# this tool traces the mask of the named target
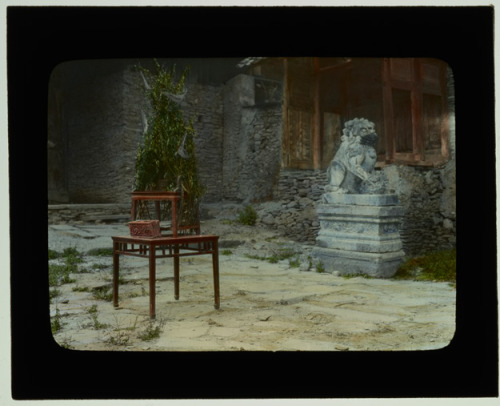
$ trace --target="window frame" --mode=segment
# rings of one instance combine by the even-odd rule
[[[446,65],[443,61],[427,58],[383,58],[382,67],[383,95],[383,102],[385,133],[385,153],[380,155],[378,165],[398,163],[414,166],[438,166],[448,161],[450,156],[449,149],[449,128]],[[411,107],[411,126],[412,148],[411,152],[397,152],[397,135],[395,131],[395,120],[393,90],[410,91]],[[425,149],[426,132],[424,124],[424,95],[439,96],[441,100],[440,150],[438,154]],[[405,61],[408,68],[408,76],[404,78],[397,74],[393,68],[398,61]],[[426,79],[425,70],[431,67],[438,69],[437,83],[428,83],[432,80]]]

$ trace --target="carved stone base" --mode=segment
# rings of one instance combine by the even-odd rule
[[[403,213],[403,209],[400,205],[396,195],[371,195],[337,194],[332,193],[324,198],[330,203],[320,204],[317,208],[320,224],[320,230],[312,254],[314,259],[320,262],[326,272],[338,272],[342,274],[366,274],[371,276],[384,278],[394,275],[404,255],[399,232],[399,226]]]

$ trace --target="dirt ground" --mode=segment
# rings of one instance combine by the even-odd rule
[[[369,279],[361,277],[350,278],[304,270],[303,264],[313,246],[299,244],[282,238],[272,229],[240,225],[219,219],[202,222],[202,232],[220,235],[220,279],[221,305],[219,310],[214,309],[211,255],[181,258],[180,299],[174,300],[172,259],[159,259],[157,263],[156,302],[156,320],[149,320],[148,267],[147,260],[129,257],[121,257],[120,307],[115,309],[110,300],[112,268],[112,258],[85,255],[80,266],[88,271],[70,275],[74,282],[59,286],[60,295],[52,299],[50,308],[52,320],[59,322],[61,327],[53,336],[60,345],[77,350],[167,351],[358,351],[425,350],[443,348],[451,342],[455,329],[455,287],[445,283]],[[60,251],[72,246],[82,253],[94,248],[111,248],[111,235],[128,235],[127,225],[82,225],[49,227],[49,248]],[[273,263],[264,259],[286,252],[295,254],[290,258]],[[96,292],[105,293],[99,300]]]

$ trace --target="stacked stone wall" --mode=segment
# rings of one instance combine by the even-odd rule
[[[133,81],[132,74],[124,62],[105,60],[101,61],[78,61],[66,63],[56,67],[52,74],[49,90],[49,116],[51,120],[49,127],[49,202],[91,203],[120,203],[128,201],[134,178],[135,151],[141,134],[140,114],[135,107],[137,100],[137,90],[131,85]]]
[[[123,72],[107,62],[90,65],[88,70],[77,68],[82,80],[74,80],[67,95],[68,105],[67,135],[68,139],[67,162],[69,176],[68,187],[70,201],[77,203],[106,203],[123,202],[131,183],[129,179],[131,174],[133,179],[133,162],[127,157],[132,154],[126,148],[129,135],[136,136],[136,129],[127,127],[123,94],[124,88]]]
[[[456,207],[455,170],[454,162],[450,162],[445,168],[422,169],[424,168],[394,165],[384,169],[388,177],[390,187],[394,189],[398,195],[401,203],[404,208],[404,215],[400,231],[405,253],[410,256],[454,247],[456,243]]]
[[[94,223],[95,224],[101,224],[122,222],[126,222],[130,221],[130,204],[59,204],[48,206],[48,224],[52,225],[69,224],[73,225]]]
[[[223,159],[223,199],[238,202],[256,202],[272,198],[279,177],[282,137],[282,107],[280,102],[256,104],[256,95],[255,80],[252,76],[244,75],[238,75],[224,87],[224,136]],[[277,99],[282,100],[280,95]]]
[[[315,205],[320,202],[324,187],[326,183],[326,172],[319,170],[282,170],[278,184],[275,201],[261,204],[258,209],[260,223],[272,227],[274,227],[293,240],[309,244],[314,244],[320,227]]]
[[[133,69],[135,62],[126,60],[104,61],[79,61],[59,66],[53,73],[52,82],[56,89],[51,94],[49,109],[54,122],[50,124],[48,151],[50,160],[48,171],[49,179],[49,201],[56,203],[68,202],[76,204],[123,203],[130,201],[130,193],[134,188],[136,152],[142,140],[144,125],[141,115],[145,102],[140,75]],[[219,201],[222,196],[222,159],[223,115],[222,88],[218,86],[187,83],[188,92],[181,106],[186,122],[192,120],[196,132],[195,143],[198,160],[200,181],[206,187],[205,201]]]
[[[205,193],[203,197],[204,202],[214,202],[219,201],[222,197],[222,164],[223,132],[224,128],[223,121],[223,115],[222,90],[220,86],[204,85],[193,83],[186,85],[187,90],[187,94],[181,105],[186,123],[191,120],[196,133],[194,141],[198,164],[198,175],[201,183],[205,188]]]

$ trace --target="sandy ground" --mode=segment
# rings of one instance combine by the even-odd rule
[[[301,270],[293,261],[302,257],[303,262],[312,247],[282,239],[273,229],[236,225],[215,219],[202,222],[202,233],[214,233],[220,236],[220,275],[221,305],[219,310],[214,309],[211,255],[181,259],[180,299],[174,300],[172,259],[159,259],[157,265],[156,302],[157,320],[149,320],[148,269],[147,260],[128,257],[121,258],[120,308],[115,309],[111,301],[96,299],[95,291],[111,292],[112,258],[85,255],[80,266],[88,271],[72,275],[74,282],[58,287],[60,294],[51,301],[51,316],[57,317],[62,327],[53,337],[59,344],[76,350],[167,351],[345,351],[425,350],[446,347],[452,339],[455,329],[455,287],[442,283],[340,277],[327,273]],[[111,248],[111,235],[128,235],[126,224],[104,225],[49,226],[49,248],[59,251],[72,246],[82,253],[94,248]],[[284,250],[293,251],[297,256],[274,263],[254,257],[269,257]]]

